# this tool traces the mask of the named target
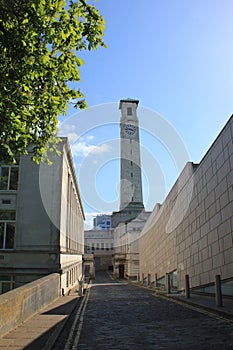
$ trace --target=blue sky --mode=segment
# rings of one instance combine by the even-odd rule
[[[62,124],[65,131],[71,139],[78,180],[88,224],[93,213],[118,210],[119,162],[119,114],[118,105],[120,99],[130,97],[140,100],[138,112],[140,123],[143,127],[141,133],[143,174],[143,188],[146,208],[151,210],[156,202],[161,202],[177,178],[182,166],[187,160],[199,162],[206,152],[233,112],[233,26],[232,22],[233,8],[233,0],[144,0],[98,0],[95,5],[106,20],[105,42],[109,48],[101,48],[93,52],[86,52],[79,54],[85,63],[81,68],[81,82],[77,85],[85,94],[90,109],[84,112],[78,112],[71,108]],[[181,144],[182,161],[178,160],[167,135],[171,135],[173,142]]]

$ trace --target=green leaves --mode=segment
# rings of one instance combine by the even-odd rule
[[[79,67],[85,63],[76,55],[80,50],[95,49],[100,46],[105,46],[103,38],[105,23],[95,7],[89,4],[88,0],[67,1],[61,0],[2,0],[0,16],[0,44],[1,50],[0,63],[0,158],[12,163],[20,153],[27,154],[28,145],[34,144],[34,153],[33,160],[39,162],[46,156],[47,144],[50,143],[50,149],[56,149],[57,118],[61,113],[65,113],[70,103],[75,104],[76,108],[86,108],[83,92],[70,87],[69,82],[80,81],[80,72]]]

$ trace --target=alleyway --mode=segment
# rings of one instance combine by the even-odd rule
[[[119,350],[131,350],[171,349],[184,350],[195,349],[206,350],[233,349],[233,323],[229,321],[210,316],[177,304],[173,302],[156,297],[153,291],[148,290],[124,283],[117,283],[111,279],[106,273],[100,273],[94,282],[92,287],[87,293],[79,310],[79,316],[76,320],[77,326],[73,318],[64,331],[53,349],[108,350],[112,349]]]

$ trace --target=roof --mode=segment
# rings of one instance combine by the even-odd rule
[[[139,100],[134,99],[130,98],[125,98],[127,99],[121,99],[120,102],[119,109],[121,109],[122,103],[127,102],[125,103],[129,102],[132,103],[136,103],[138,106]]]

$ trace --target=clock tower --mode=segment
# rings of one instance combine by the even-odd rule
[[[123,210],[128,207],[131,207],[131,209],[138,207],[143,208],[142,192],[141,169],[140,152],[139,129],[139,123],[137,115],[137,108],[139,101],[130,99],[126,99],[120,101],[119,109],[121,110],[120,131],[121,140],[120,151],[120,163],[121,173],[120,180],[121,178],[120,193],[120,210]]]
[[[139,121],[137,115],[138,100],[128,98],[120,100],[119,110],[121,110],[120,131],[120,208],[119,212],[114,212],[112,218],[112,227],[116,226],[120,222],[127,222],[137,217],[144,209],[142,194],[141,166],[140,153],[139,125]]]

